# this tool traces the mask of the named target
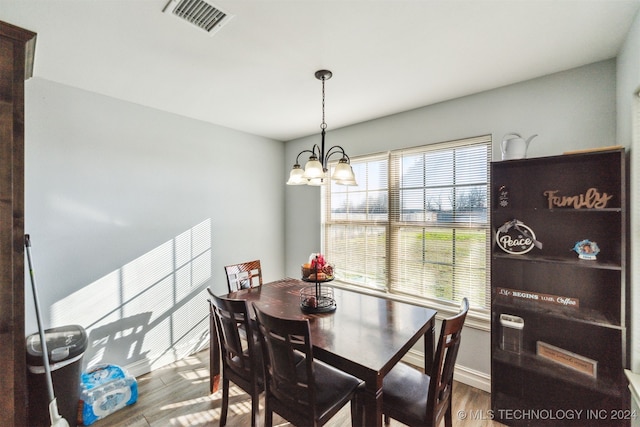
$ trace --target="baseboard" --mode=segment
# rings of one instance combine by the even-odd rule
[[[490,393],[491,389],[491,382],[490,375],[458,364],[457,363],[454,372],[454,380]],[[162,358],[155,360],[152,367],[147,359],[140,360],[124,367],[129,373],[135,377],[148,373],[153,369],[157,369],[162,366],[175,362],[177,360],[171,354],[167,354]],[[422,352],[412,349],[401,359],[407,363],[416,366],[424,366],[424,356]]]
[[[491,393],[491,382],[490,375],[458,364],[456,364],[454,372],[454,379],[460,382],[487,392]],[[424,366],[424,354],[418,350],[411,349],[403,358],[404,361],[415,366]]]
[[[183,354],[176,354],[172,352],[169,352],[159,356],[152,360],[145,358],[124,366],[122,367],[130,374],[135,377],[141,376],[170,364],[178,361],[190,355],[190,352]]]
[[[490,375],[467,367],[463,366],[457,364],[454,371],[454,378],[455,380],[486,392],[491,393],[491,382]]]
[[[138,377],[145,374],[150,373],[151,369],[149,361],[147,359],[143,359],[136,362],[127,365],[123,367],[129,374],[135,377]]]
[[[181,360],[206,348],[209,346],[209,338],[208,327],[199,334],[193,336],[188,340],[183,340],[174,344],[171,348],[161,352],[149,355],[132,363],[128,364],[122,367],[130,374],[136,377],[146,374],[150,372]]]

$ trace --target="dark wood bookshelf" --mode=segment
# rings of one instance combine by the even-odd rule
[[[611,426],[612,416],[629,409],[629,395],[624,373],[629,363],[629,347],[628,234],[627,157],[623,147],[610,150],[491,163],[491,184],[493,204],[491,208],[492,243],[491,266],[492,310],[492,410],[496,420],[512,426],[576,425]],[[517,220],[531,230],[542,247],[518,248],[509,253],[498,245],[496,233],[507,222]],[[595,260],[579,259],[573,245],[586,239],[596,242],[600,250]],[[562,350],[558,360],[550,360],[536,353],[538,341]],[[593,372],[585,373],[571,367],[578,359],[594,366]],[[522,327],[501,323],[501,315],[517,316]],[[574,414],[576,419],[545,418],[542,414]],[[499,204],[499,191],[507,190],[506,203]],[[616,425],[629,425],[628,420],[621,419]],[[525,228],[525,237],[531,237]]]

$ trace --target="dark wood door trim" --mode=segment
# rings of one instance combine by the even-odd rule
[[[24,80],[32,73],[34,45],[36,34],[4,22],[0,21],[0,364],[3,368],[3,373],[0,377],[0,388],[3,394],[0,404],[0,425],[26,425],[27,415],[26,363],[25,356],[24,267]]]

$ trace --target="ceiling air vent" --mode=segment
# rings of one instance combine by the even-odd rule
[[[172,14],[201,29],[212,35],[233,18],[233,15],[228,14],[212,4],[203,0],[170,0],[168,4],[164,8],[163,12]]]

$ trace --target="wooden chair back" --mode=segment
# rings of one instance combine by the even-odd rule
[[[433,369],[429,386],[427,401],[427,419],[431,418],[433,426],[438,426],[444,415],[450,407],[451,403],[454,369],[458,353],[461,340],[461,334],[469,307],[468,299],[464,297],[459,313],[452,317],[443,320],[442,323],[438,344],[434,358]]]
[[[272,413],[275,412],[293,424],[303,426],[322,426],[351,400],[352,425],[360,425],[362,420],[356,393],[363,384],[361,380],[327,365],[314,361],[309,322],[307,319],[284,319],[263,312],[254,304],[257,325],[263,353],[263,367],[265,378],[265,427],[272,427]]]
[[[242,263],[225,266],[225,270],[229,292],[235,292],[241,289],[257,287],[263,284],[261,265],[260,260],[255,260]]]
[[[257,324],[262,343],[265,377],[265,392],[277,402],[273,409],[277,413],[281,413],[283,409],[288,412],[288,408],[298,408],[299,412],[311,414],[311,419],[315,417],[314,396],[313,351],[310,336],[310,330],[308,320],[286,319],[275,317],[262,311],[254,305]],[[296,356],[298,352],[304,354],[304,369],[297,368],[301,358]],[[291,421],[297,425],[306,423]]]
[[[252,399],[252,425],[255,425],[259,406],[259,394],[263,389],[262,356],[259,344],[254,338],[254,334],[244,332],[252,330],[246,301],[225,298],[214,295],[209,291],[211,296],[210,303],[215,323],[220,349],[222,364],[223,388],[223,396],[221,420],[221,425],[225,424],[227,415],[229,396],[229,381],[233,382],[249,394]]]

